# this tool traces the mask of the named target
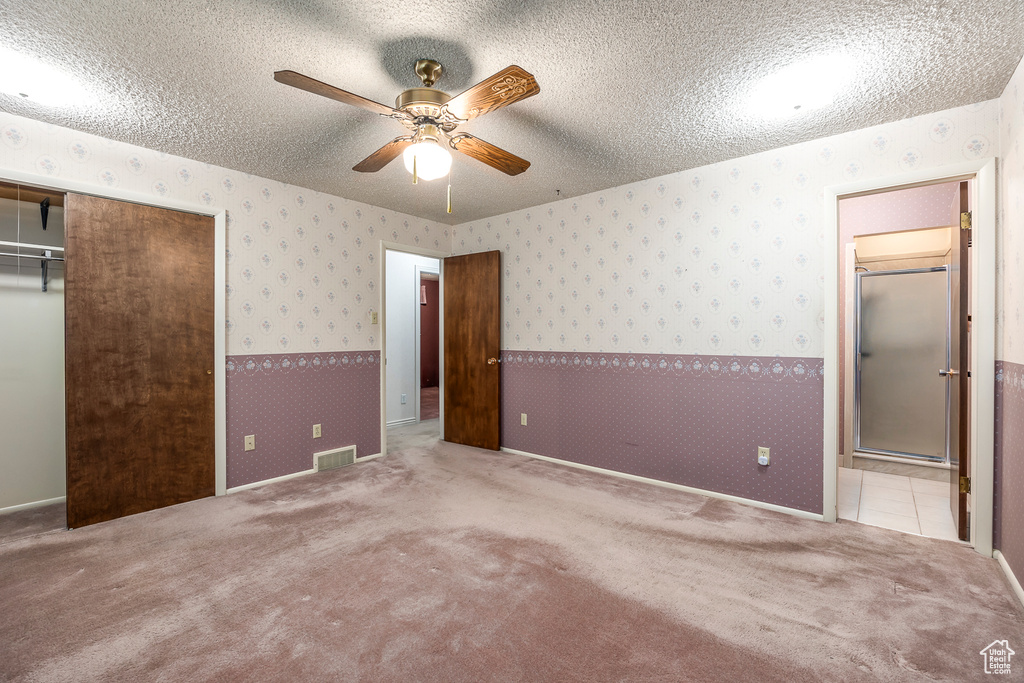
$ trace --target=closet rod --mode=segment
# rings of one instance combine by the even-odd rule
[[[11,253],[4,253],[0,252],[0,257],[26,258],[47,261],[58,261],[62,262],[66,259],[62,257],[56,257],[41,255]]]
[[[35,259],[40,261],[41,271],[41,291],[45,293],[48,289],[48,267],[51,261],[65,262],[65,258],[51,256],[50,250],[46,249],[44,254],[40,255],[19,253],[8,253],[0,252],[0,257],[22,258]]]
[[[63,246],[55,246],[38,244],[4,241],[0,240],[0,246],[11,247],[17,247],[33,249],[39,249],[59,251],[63,251],[65,250]]]

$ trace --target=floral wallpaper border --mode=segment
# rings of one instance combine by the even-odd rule
[[[995,379],[997,392],[1001,390],[1006,395],[1011,395],[1017,398],[1024,399],[1024,365],[1003,361],[996,361]]]
[[[306,371],[320,371],[341,370],[364,367],[372,367],[380,364],[380,352],[368,351],[356,351],[348,353],[330,353],[325,355],[315,354],[307,354],[289,357],[265,356],[262,360],[258,360],[259,356],[229,356],[226,365],[228,375],[239,374],[252,375],[271,372]]]
[[[570,370],[653,373],[711,379],[801,382],[824,381],[824,360],[813,358],[754,357],[725,357],[700,355],[571,353],[516,351],[505,351],[502,355],[502,362],[507,365]]]

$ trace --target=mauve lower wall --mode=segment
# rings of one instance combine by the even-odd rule
[[[380,453],[380,355],[378,351],[355,351],[315,354],[240,355],[227,357],[227,488],[233,487],[310,469],[314,452],[355,444],[359,458]],[[244,435],[256,435],[256,450],[244,452]],[[322,424],[322,438],[312,438],[314,424]]]
[[[1018,579],[1024,578],[1024,496],[1020,495],[1024,488],[1024,365],[1001,361],[996,361],[995,404],[995,507],[994,544],[1002,553]]]
[[[508,448],[816,513],[822,513],[822,480],[823,360],[816,358],[743,357],[506,351],[502,354],[502,445]],[[757,446],[771,447],[771,464],[765,468],[756,463]],[[521,426],[520,414],[528,413],[528,426]]]

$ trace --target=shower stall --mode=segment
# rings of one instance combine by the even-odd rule
[[[948,464],[950,455],[950,392],[946,374],[951,366],[950,307],[950,271],[948,266],[929,268],[858,273],[856,277],[856,370],[854,424],[854,451]]]

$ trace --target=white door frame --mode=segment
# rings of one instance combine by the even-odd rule
[[[214,249],[214,321],[215,441],[215,495],[224,495],[226,490],[226,293],[226,209],[151,195],[77,180],[28,173],[9,167],[0,167],[0,178],[6,181],[138,204],[213,217],[215,238]]]
[[[438,259],[439,291],[439,330],[443,330],[444,310],[443,284],[444,280],[444,260],[449,254],[439,251],[411,246],[399,243],[381,240],[380,245],[380,303],[381,307],[380,320],[381,329],[380,334],[381,347],[380,384],[381,456],[387,455],[387,441],[386,344],[386,303],[387,299],[386,254],[389,250]],[[443,334],[439,334],[439,364],[440,438],[444,439],[444,371]],[[419,415],[419,400],[417,395],[416,400],[416,408],[417,422]],[[419,318],[417,314],[417,330]]]
[[[417,305],[416,312],[414,337],[415,335],[415,362],[416,384],[417,390],[414,399],[416,424],[421,423],[421,407],[420,402],[422,386],[421,369],[421,317],[422,307]],[[430,268],[418,265],[414,267],[417,296],[418,298],[422,285],[422,280],[421,275],[424,273],[436,275],[440,276],[440,259],[438,259],[439,265],[437,269]],[[440,325],[438,330],[440,343]]]
[[[840,357],[838,349],[839,263],[838,200],[843,197],[935,183],[973,178],[972,214],[973,230],[969,282],[972,314],[970,367],[973,373],[969,400],[971,412],[971,543],[976,551],[986,556],[993,555],[994,477],[994,396],[996,264],[996,164],[995,157],[824,187],[825,321],[824,374],[823,483],[823,514],[825,521],[837,521],[838,435],[837,425],[839,405],[838,382]]]

